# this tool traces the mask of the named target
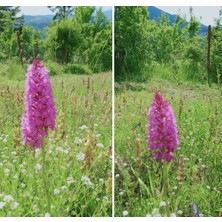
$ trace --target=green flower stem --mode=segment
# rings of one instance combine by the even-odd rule
[[[47,209],[48,213],[50,213],[51,205],[50,197],[49,193],[48,186],[46,179],[45,163],[45,150],[44,141],[42,144],[42,168],[43,180],[44,188],[46,192],[47,200]]]
[[[164,161],[163,170],[163,198],[166,203],[166,214],[169,218],[170,214],[170,211],[168,201],[168,182],[167,178],[168,179],[167,167],[167,163],[168,162]]]
[[[32,149],[33,153],[33,169],[34,183],[34,188],[35,196],[37,196],[37,188],[36,179],[35,166],[35,162],[36,164],[35,159],[35,149]]]

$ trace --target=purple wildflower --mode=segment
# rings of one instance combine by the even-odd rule
[[[191,206],[193,209],[194,213],[194,217],[199,217],[199,212],[197,206],[197,204],[196,206],[193,202],[191,205]]]
[[[149,123],[148,132],[148,142],[150,150],[154,152],[154,158],[157,159],[163,159],[167,161],[168,162],[174,159],[174,152],[177,148],[178,143],[179,145],[178,133],[176,125],[176,122],[173,110],[171,106],[164,99],[160,94],[161,93],[156,92],[154,96],[154,99],[148,112]]]
[[[43,136],[48,136],[48,128],[51,128],[51,130],[55,130],[55,126],[56,112],[54,103],[53,99],[52,90],[49,78],[48,72],[45,67],[41,64],[39,60],[33,60],[33,64],[29,66],[26,76],[25,105],[25,112],[22,118],[22,129],[23,143],[29,145],[34,148],[41,148],[43,140]]]

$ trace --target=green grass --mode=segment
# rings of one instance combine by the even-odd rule
[[[24,146],[21,143],[21,134],[20,130],[21,120],[24,109],[25,70],[15,64],[0,64],[0,142],[1,151],[0,162],[0,205],[6,203],[0,210],[0,216],[44,216],[48,213],[52,216],[112,216],[112,196],[110,192],[111,186],[111,143],[112,137],[111,133],[112,113],[111,72],[96,74],[88,76],[84,75],[73,75],[60,73],[59,75],[50,77],[57,111],[56,128],[55,132],[50,131],[49,136],[45,141],[46,157],[46,172],[47,188],[50,194],[51,208],[49,213],[47,207],[46,189],[43,184],[42,168],[38,171],[38,165],[42,166],[42,157],[41,150],[39,152]],[[86,168],[83,160],[77,160],[77,156],[82,153],[91,158],[91,164]],[[11,195],[15,199],[7,202],[7,195]],[[80,129],[85,125],[88,129]],[[19,205],[15,209],[16,201]],[[87,176],[90,179],[91,183],[87,180]]]
[[[195,203],[203,216],[219,216],[219,212],[222,206],[222,182],[221,178],[222,166],[222,102],[222,95],[221,88],[215,85],[211,89],[207,85],[181,81],[171,78],[168,80],[160,75],[162,78],[153,78],[145,83],[126,82],[120,83],[116,83],[115,88],[115,187],[115,216],[123,216],[123,211],[128,211],[128,216],[135,216],[158,215],[154,211],[158,210],[160,215],[165,215],[165,207],[160,207],[160,204],[163,199],[161,194],[162,190],[162,165],[161,161],[154,160],[151,153],[148,148],[147,141],[148,122],[147,111],[153,99],[153,92],[157,90],[168,100],[173,107],[177,122],[180,143],[179,148],[175,153],[175,160],[170,163],[168,167],[168,180],[169,184],[168,197],[171,215],[193,217],[193,211],[191,207],[191,202]],[[177,179],[178,174],[181,170],[180,158],[184,158],[185,165],[183,174],[184,179],[181,183]],[[180,116],[179,115],[179,102],[182,98],[184,102]],[[141,140],[141,146],[137,144],[137,139]]]

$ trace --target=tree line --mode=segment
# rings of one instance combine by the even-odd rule
[[[99,72],[111,70],[112,66],[112,24],[105,15],[102,10],[102,8],[90,7],[82,7],[60,6],[53,7],[49,6],[49,8],[55,15],[51,24],[45,30],[37,31],[31,26],[24,25],[24,16],[18,16],[21,7],[6,7],[0,6],[0,62],[9,61],[7,60],[19,61],[18,52],[18,43],[17,32],[20,35],[23,59],[25,63],[30,63],[33,58],[39,57],[45,61],[52,61],[61,64],[81,64],[86,66],[93,72]]]
[[[207,35],[203,35],[199,34],[200,26],[200,20],[195,16],[191,6],[190,9],[190,19],[188,23],[182,16],[178,14],[173,24],[170,24],[170,20],[163,12],[156,21],[150,19],[147,7],[115,7],[115,76],[117,81],[134,80],[143,80],[143,76],[145,75],[145,79],[152,75],[153,69],[158,66],[165,67],[172,71],[175,78],[179,78],[183,75],[187,80],[203,81],[207,80],[207,71],[206,67],[207,63]],[[215,19],[215,25],[212,29],[211,50],[211,82],[220,83],[222,79],[222,25],[220,19]]]

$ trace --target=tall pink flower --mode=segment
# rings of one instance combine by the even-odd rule
[[[177,127],[176,126],[176,122],[173,110],[171,106],[164,99],[160,94],[161,93],[156,92],[154,96],[154,99],[148,112],[149,125],[148,128],[148,141],[149,147],[152,152],[154,152],[154,158],[157,159],[163,159],[169,162],[174,159],[174,151],[176,150],[179,143]]]
[[[42,145],[43,137],[48,135],[48,128],[55,131],[55,126],[56,112],[52,92],[52,90],[49,78],[48,72],[45,67],[41,64],[39,60],[33,60],[33,63],[28,68],[26,76],[25,105],[25,112],[22,118],[22,129],[23,143],[29,145],[34,148],[40,148]]]

